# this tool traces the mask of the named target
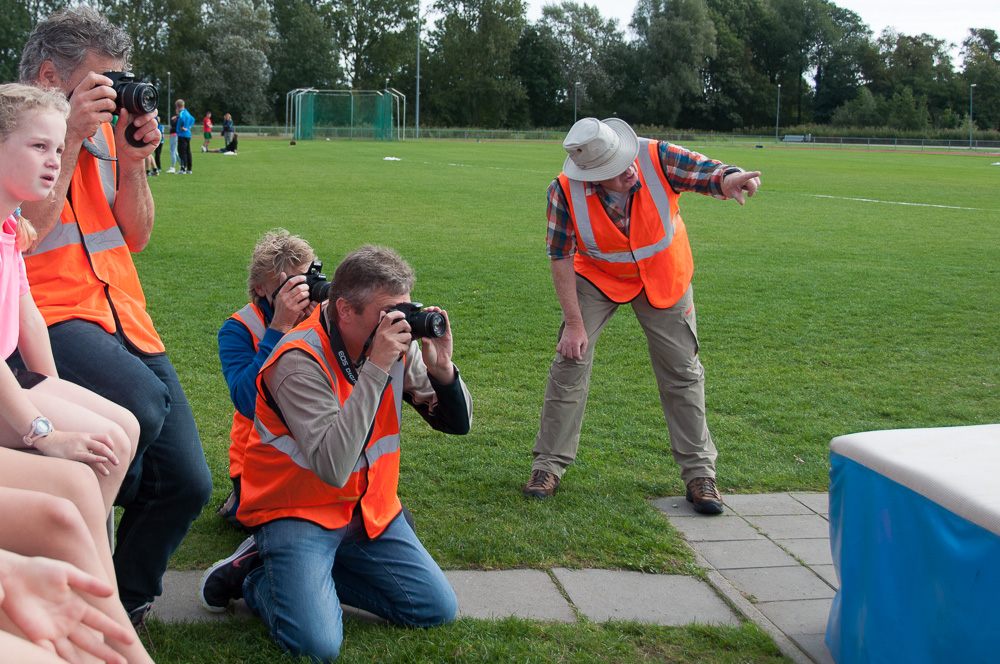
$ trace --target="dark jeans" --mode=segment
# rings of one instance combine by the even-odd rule
[[[192,171],[192,161],[190,145],[191,137],[186,137],[178,136],[178,157],[182,170]]]
[[[145,356],[132,351],[119,334],[108,334],[100,325],[80,320],[71,320],[49,327],[53,354],[60,377],[82,386],[130,410],[141,426],[136,455],[127,473],[115,503],[125,508],[117,532],[114,564],[122,603],[128,611],[152,600],[162,592],[161,579],[169,559],[210,497],[212,482],[192,413],[175,371],[166,355]]]

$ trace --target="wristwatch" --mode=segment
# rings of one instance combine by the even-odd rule
[[[32,421],[30,430],[23,438],[24,445],[33,446],[38,440],[46,437],[53,432],[54,428],[49,420],[43,416],[39,416]]]

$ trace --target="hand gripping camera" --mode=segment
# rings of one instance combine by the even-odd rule
[[[307,286],[309,294],[309,299],[314,302],[321,303],[326,300],[329,292],[330,284],[327,280],[326,275],[322,272],[323,264],[321,260],[314,260],[306,272],[302,275],[292,275],[285,280],[272,294],[272,302],[277,298],[278,293],[288,280],[295,276],[305,276],[305,280],[303,283]]]
[[[115,115],[119,115],[122,109],[127,110],[131,116],[147,114],[156,111],[158,102],[158,91],[151,83],[136,81],[133,73],[129,71],[103,72],[102,75],[112,80],[112,87],[116,95],[116,106]],[[145,143],[135,139],[135,126],[130,124],[125,131],[125,137],[129,144],[135,147],[142,147]]]
[[[416,302],[399,303],[392,311],[399,311],[404,314],[404,318],[411,328],[411,333],[414,338],[440,338],[447,332],[447,323],[445,318],[440,312],[430,312],[422,311],[424,304]]]

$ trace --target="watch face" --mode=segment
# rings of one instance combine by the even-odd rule
[[[45,436],[52,432],[53,428],[51,422],[45,418],[39,418],[35,421],[33,433],[37,436]]]

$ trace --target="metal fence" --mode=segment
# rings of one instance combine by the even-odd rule
[[[922,138],[830,137],[787,135],[778,140],[773,136],[694,133],[660,133],[640,132],[646,137],[686,145],[779,146],[793,148],[810,147],[832,149],[930,151],[1000,151],[1000,141],[975,140],[949,140]],[[538,141],[561,142],[565,136],[565,131],[532,131],[443,128],[422,128],[419,133],[420,140],[444,140],[490,142],[496,141],[515,142],[533,142]],[[236,131],[247,136],[289,138],[284,127],[266,126],[237,126]],[[334,130],[323,137],[337,140],[368,139],[373,138],[347,129]],[[416,130],[407,127],[403,132],[404,141],[416,139]]]

